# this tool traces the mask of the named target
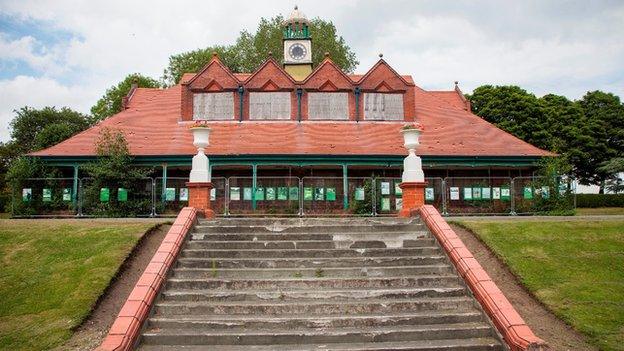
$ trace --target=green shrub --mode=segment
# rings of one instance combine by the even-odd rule
[[[101,217],[134,217],[144,215],[149,215],[152,211],[151,205],[152,201],[152,179],[147,177],[153,171],[150,169],[133,166],[132,160],[125,137],[121,131],[108,129],[103,129],[96,143],[96,148],[98,156],[97,160],[88,164],[84,167],[89,177],[83,184],[83,213]],[[119,198],[119,188],[127,189],[127,199],[122,202]],[[100,194],[102,189],[108,189],[108,200],[101,199]]]
[[[0,211],[4,210],[6,212],[7,210],[5,209],[9,208],[10,210],[11,194],[9,193],[0,193]]]
[[[624,194],[577,194],[577,207],[582,208],[614,207],[624,207]]]

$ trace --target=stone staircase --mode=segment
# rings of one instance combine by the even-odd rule
[[[200,222],[189,237],[142,333],[140,350],[208,350],[215,351],[314,350],[369,351],[394,350],[506,350],[497,332],[467,289],[436,241],[418,219],[343,218],[339,219],[308,218],[304,219],[220,219]]]

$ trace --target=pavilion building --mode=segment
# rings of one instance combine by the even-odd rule
[[[76,178],[80,176],[80,165],[96,158],[95,144],[102,128],[118,129],[124,133],[136,164],[157,166],[166,182],[167,177],[188,177],[192,157],[196,152],[188,127],[198,120],[207,120],[211,128],[210,145],[205,151],[210,160],[213,178],[249,177],[255,185],[256,177],[368,177],[372,175],[383,177],[400,177],[403,159],[406,155],[400,130],[405,124],[417,122],[425,127],[417,153],[422,159],[426,177],[508,177],[532,174],[541,157],[553,155],[527,143],[500,129],[472,113],[470,105],[457,85],[449,91],[432,91],[419,88],[411,76],[397,73],[382,57],[365,74],[349,74],[342,71],[328,56],[317,66],[313,68],[312,58],[313,43],[307,20],[296,8],[284,25],[284,58],[282,66],[271,55],[254,73],[232,73],[215,54],[200,72],[184,74],[179,84],[165,89],[133,88],[124,100],[123,110],[92,127],[54,146],[31,154],[52,165],[71,167]],[[345,185],[345,203],[348,192]]]

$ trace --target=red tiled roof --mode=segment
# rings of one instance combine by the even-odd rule
[[[277,155],[297,154],[304,155],[406,155],[400,130],[403,122],[336,122],[306,121],[299,123],[295,121],[228,121],[210,123],[212,128],[210,145],[206,151],[208,155],[236,155],[241,154],[264,155],[270,154]],[[188,126],[189,122],[179,123],[181,90],[180,85],[165,89],[138,88],[127,109],[101,122],[97,125],[69,139],[47,149],[32,153],[37,156],[89,156],[95,154],[94,144],[102,127],[118,128],[125,133],[132,154],[137,156],[192,155],[196,152]],[[415,87],[416,119],[426,127],[417,153],[421,155],[444,156],[544,156],[552,154],[531,145],[499,129],[475,115],[465,110],[458,97],[452,98],[451,92],[429,92]]]
[[[467,109],[464,101],[454,89],[450,91],[427,91],[431,94],[449,104],[453,107],[459,109]]]

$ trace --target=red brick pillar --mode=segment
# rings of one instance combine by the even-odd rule
[[[214,185],[210,182],[187,182],[186,185],[189,189],[189,207],[193,207],[198,210],[198,214],[202,214],[206,218],[211,218],[215,217],[215,212],[211,209],[210,192]]]
[[[402,208],[399,213],[399,217],[410,217],[413,211],[423,206],[425,202],[424,191],[427,182],[403,182],[398,185],[402,190]]]

